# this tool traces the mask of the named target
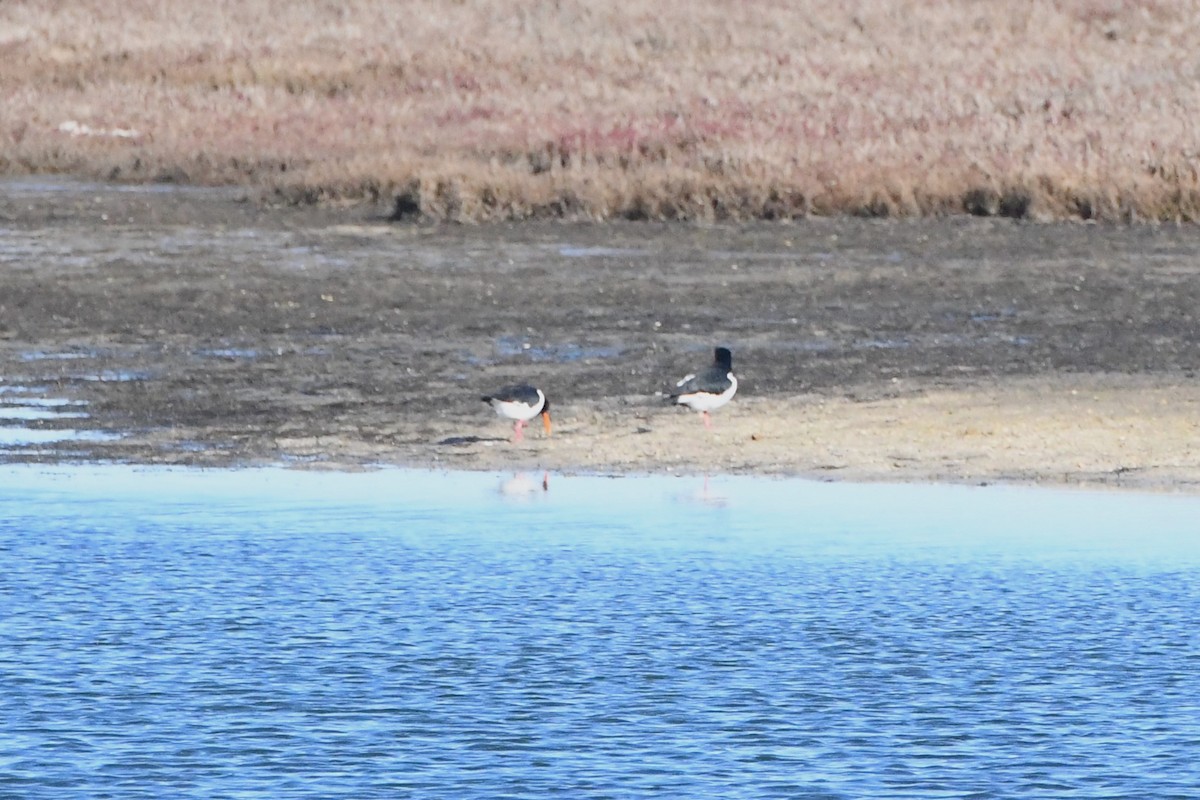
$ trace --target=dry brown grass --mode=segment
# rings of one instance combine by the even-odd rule
[[[77,172],[118,179],[250,184],[291,200],[398,200],[397,208],[441,218],[471,220],[556,215],[602,218],[776,218],[816,213],[917,214],[959,213],[1155,220],[1200,219],[1200,0],[777,0],[668,0],[657,4],[587,0],[208,0],[202,4],[179,0],[8,0],[0,4],[0,172]]]

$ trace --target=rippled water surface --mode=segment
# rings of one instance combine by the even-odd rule
[[[1195,798],[1200,792],[1200,498],[999,488],[862,486],[735,478],[601,478],[543,475],[161,471],[116,467],[61,468],[3,467],[0,484],[0,798],[546,797],[1082,797]]]

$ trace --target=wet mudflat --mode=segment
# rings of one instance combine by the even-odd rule
[[[735,226],[537,224],[475,227],[390,223],[369,208],[270,209],[225,190],[108,186],[38,179],[0,183],[0,408],[9,407],[0,457],[8,461],[110,460],[172,464],[227,465],[282,462],[341,467],[376,464],[481,468],[508,466],[594,471],[721,471],[908,480],[1083,482],[1174,488],[1200,487],[1199,389],[1200,232],[1193,227],[1057,225],[965,218],[928,221],[826,220]],[[742,389],[708,433],[695,415],[664,406],[657,393],[708,359],[716,343],[731,346]],[[480,394],[517,380],[538,383],[555,400],[555,436],[531,433],[519,447],[508,444],[509,428],[478,400]]]

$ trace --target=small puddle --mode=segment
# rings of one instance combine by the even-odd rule
[[[85,420],[90,418],[85,402],[62,397],[44,396],[46,388],[20,385],[0,385],[0,454],[15,455],[25,453],[21,448],[47,444],[61,444],[65,442],[82,442],[91,443],[122,439],[122,434],[111,432],[76,428],[34,427],[18,423],[54,423],[61,420]]]
[[[73,429],[35,429],[20,427],[0,427],[0,447],[10,454],[23,454],[13,448],[24,448],[35,445],[48,444],[60,444],[66,442],[90,443],[120,440],[123,435],[104,431]]]
[[[28,362],[49,361],[81,360],[95,357],[95,353],[75,352],[58,352],[29,351],[21,353],[18,357],[22,361]]]
[[[109,369],[66,375],[71,380],[94,382],[115,382],[148,380],[151,376],[150,372],[139,370]],[[33,350],[23,352],[18,355],[19,360],[30,363],[52,361],[85,361],[99,357],[103,353],[95,350],[57,352]]]
[[[150,378],[150,373],[145,371],[129,370],[104,370],[94,373],[73,375],[71,379],[92,382],[115,382],[142,381]]]
[[[254,359],[260,357],[260,351],[252,348],[210,348],[196,351],[196,355],[203,357],[214,358],[222,358],[238,360],[243,359]]]
[[[27,404],[16,404],[5,402],[0,402],[0,420],[10,420],[27,421],[65,419],[84,419],[90,416],[84,411],[68,411],[58,410],[63,406],[52,404],[43,405],[36,402]]]
[[[494,350],[502,357],[509,357],[523,355],[536,362],[571,363],[594,358],[610,358],[618,356],[621,352],[620,347],[612,346],[580,345],[572,343],[550,344],[536,344],[518,337],[503,337],[495,341]]]
[[[573,343],[537,344],[521,337],[502,337],[493,342],[493,355],[483,356],[470,352],[461,352],[460,356],[464,362],[473,366],[492,366],[503,360],[520,356],[536,363],[574,363],[594,359],[605,359],[617,357],[623,352],[619,346],[583,345]]]
[[[558,247],[558,253],[562,256],[570,258],[615,257],[646,257],[650,255],[649,251],[635,248],[622,248],[599,246],[578,246],[564,245]]]

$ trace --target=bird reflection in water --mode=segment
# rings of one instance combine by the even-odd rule
[[[710,489],[709,474],[705,474],[700,488],[687,492],[681,492],[677,497],[678,502],[706,506],[712,508],[724,508],[728,506],[729,501],[728,497]]]
[[[529,498],[548,491],[549,485],[549,472],[545,471],[542,476],[540,482],[525,473],[517,473],[510,478],[501,481],[498,487],[498,491],[502,496],[514,498]]]

